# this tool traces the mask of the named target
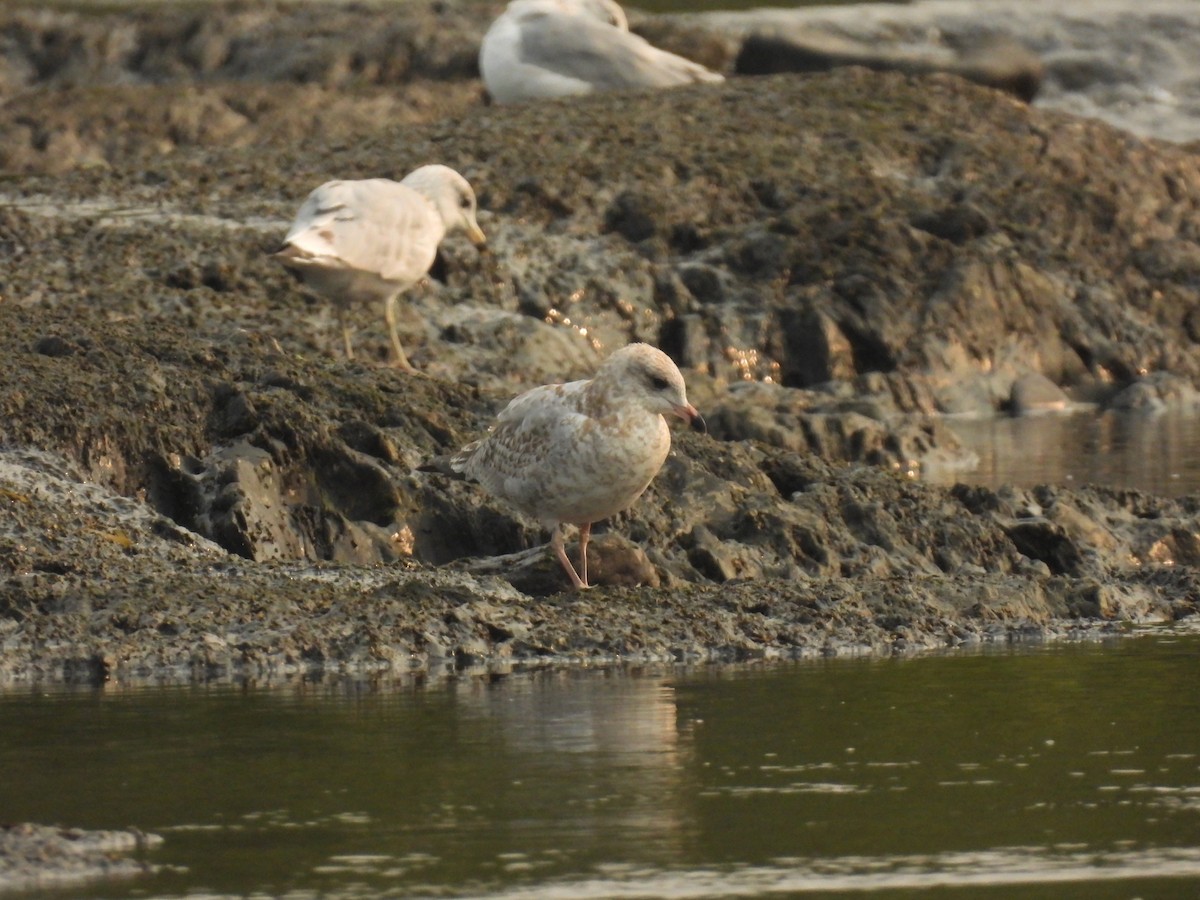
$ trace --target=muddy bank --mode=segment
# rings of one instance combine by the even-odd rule
[[[18,527],[42,535],[19,566],[8,555],[0,676],[7,680],[165,680],[249,678],[266,681],[317,673],[439,677],[467,667],[502,672],[515,665],[730,661],[904,652],[1021,639],[1077,637],[1109,631],[1114,623],[1164,621],[1193,613],[1198,585],[1194,566],[1166,566],[1172,555],[1196,554],[1186,544],[1196,508],[1143,497],[1115,497],[1104,492],[1013,494],[971,490],[933,492],[873,470],[822,472],[825,481],[808,487],[841,511],[826,522],[808,511],[791,514],[802,523],[770,535],[772,540],[804,539],[813,558],[798,557],[788,578],[748,575],[719,585],[721,567],[760,564],[750,552],[706,529],[694,529],[683,557],[715,576],[665,587],[600,587],[589,592],[541,597],[521,592],[496,575],[475,575],[454,564],[433,571],[409,561],[371,567],[249,562],[210,545],[98,488],[81,492],[77,475],[42,458],[9,459],[3,472],[11,484],[15,467],[38,474],[39,492],[6,498],[21,508]],[[597,544],[600,577],[611,576],[629,543],[612,535]],[[549,554],[539,553],[526,577],[547,584],[561,576]],[[1144,562],[1118,570],[1102,561],[1109,555],[1137,553]],[[739,526],[777,526],[760,513]],[[646,525],[636,518],[627,525],[635,533]],[[643,506],[662,505],[658,494]]]
[[[466,485],[421,473],[406,461],[459,441],[488,395],[430,379],[279,354],[252,340],[210,349],[161,324],[74,321],[72,335],[92,334],[92,347],[74,358],[14,349],[18,367],[57,389],[57,409],[90,411],[75,429],[43,419],[26,443],[59,444],[75,463],[25,449],[4,451],[0,676],[9,681],[248,677],[267,680],[321,672],[440,675],[464,667],[643,661],[718,661],[904,651],[1025,637],[1067,636],[1119,623],[1173,620],[1195,612],[1198,502],[1103,490],[933,488],[885,467],[851,466],[754,442],[677,434],[676,451],[647,495],[594,542],[594,577],[603,586],[583,594],[563,593],[562,572],[546,549],[518,552],[545,539],[537,529]],[[221,488],[206,502],[204,467],[194,461],[208,444],[235,461],[212,481]],[[17,346],[38,346],[21,318],[46,319],[24,311],[3,318]],[[88,368],[92,379],[47,378],[47,367]],[[255,430],[232,442],[217,435],[252,416]],[[123,397],[98,414],[88,387]],[[32,392],[19,398],[46,414],[50,403]],[[333,562],[296,562],[306,554]]]
[[[61,680],[173,676],[270,678],[311,671],[402,672],[563,661],[714,660],[904,650],[1179,618],[1196,612],[1200,502],[1094,488],[1028,490],[931,487],[913,479],[924,463],[969,464],[941,415],[1025,408],[1033,375],[1068,399],[1122,407],[1196,406],[1200,332],[1200,164],[1180,148],[1029,106],[957,78],[841,70],[817,75],[734,78],[724,85],[505,108],[485,106],[471,68],[472,44],[489,20],[480,6],[412,4],[403,15],[453,16],[456,28],[405,27],[406,64],[384,77],[399,31],[354,76],[301,78],[274,54],[200,21],[196,54],[168,72],[150,55],[112,51],[121,77],[84,88],[65,76],[36,85],[66,129],[98,135],[102,155],[38,175],[11,161],[0,207],[0,443],[0,678]],[[678,360],[711,434],[676,436],[676,449],[648,493],[594,542],[597,590],[571,596],[537,526],[467,486],[416,469],[473,438],[516,390],[585,375],[611,350],[633,339],[657,343]],[[402,305],[401,339],[422,376],[382,368],[387,336],[378,309],[353,311],[364,361],[341,360],[333,317],[268,258],[307,190],[330,177],[399,176],[429,160],[458,167],[478,190],[487,254],[456,238],[444,245],[444,277],[414,290]],[[263,47],[344,47],[364,10],[240,4],[222,14],[255,18]],[[148,12],[104,13],[110,37],[117,15],[144,37]],[[13,75],[9,113],[35,89]],[[61,51],[94,67],[96,42]],[[245,123],[205,130],[238,103]]]

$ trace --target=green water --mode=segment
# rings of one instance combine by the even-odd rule
[[[75,691],[8,690],[0,695],[0,820],[117,828],[135,825],[166,838],[147,858],[164,869],[135,881],[103,882],[19,896],[90,897],[483,897],[536,898],[918,896],[965,898],[1196,898],[1200,888],[1200,636],[1157,633],[1108,643],[905,659],[825,662],[766,668],[516,674],[492,679],[471,676],[429,687],[350,684]]]

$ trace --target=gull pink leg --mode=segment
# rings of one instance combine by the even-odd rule
[[[587,587],[586,581],[580,578],[565,551],[561,526],[555,526],[551,540],[551,546],[570,579],[574,588],[579,589]]]

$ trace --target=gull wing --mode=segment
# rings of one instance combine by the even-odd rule
[[[587,434],[596,424],[582,411],[580,403],[587,381],[537,387],[516,397],[502,410],[492,428],[484,438],[469,445],[451,459],[452,468],[479,481],[488,491],[508,499],[518,507],[531,512],[541,504],[543,496],[553,492],[556,473],[572,465],[572,458],[586,442]]]
[[[389,281],[410,284],[424,276],[433,262],[445,228],[433,205],[419,193],[399,183],[385,179],[369,179],[357,181],[331,181],[315,189],[304,202],[284,241],[309,264],[369,272]]]
[[[521,17],[518,55],[521,62],[590,84],[597,90],[643,87],[668,87],[701,81],[721,81],[724,77],[680,56],[658,49],[639,36],[584,15],[565,15],[538,10]]]

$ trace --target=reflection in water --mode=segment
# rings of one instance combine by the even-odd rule
[[[610,828],[653,849],[659,863],[675,862],[680,853],[679,780],[682,766],[673,688],[660,677],[633,677],[616,669],[610,672],[544,672],[533,678],[512,679],[500,685],[466,681],[456,692],[458,711],[468,721],[482,715],[497,725],[508,752],[538,761],[538,779],[557,769],[566,784],[588,784],[590,795],[581,802],[570,800],[570,789],[551,794],[544,815],[578,840],[595,840]]]
[[[620,670],[602,672],[578,671],[547,671],[530,678],[520,678],[497,682],[465,681],[455,691],[460,711],[492,718],[500,722],[513,749],[541,752],[553,751],[622,757],[623,765],[651,768],[673,767],[678,760],[674,688],[659,677],[636,677]]]
[[[149,858],[163,870],[137,882],[102,882],[54,891],[54,897],[350,897],[657,898],[794,896],[864,891],[893,900],[936,886],[946,895],[992,900],[1017,884],[1023,899],[1195,898],[1200,887],[1200,699],[1194,687],[1200,635],[1158,633],[1112,644],[892,660],[840,660],[751,669],[531,673],[494,679],[464,678],[437,688],[396,690],[349,682],[268,689],[127,690],[0,693],[0,760],[5,818],[97,827],[138,826],[166,837]]]
[[[1154,415],[1110,412],[1102,413],[1087,412],[1078,414],[947,420],[950,427],[981,462],[972,470],[931,470],[924,475],[930,482],[976,484],[994,488],[1007,484],[1025,488],[1041,484],[1076,486],[1091,484],[1138,490],[1166,496],[1178,496],[1200,491],[1200,417],[1193,413],[1171,412]]]

